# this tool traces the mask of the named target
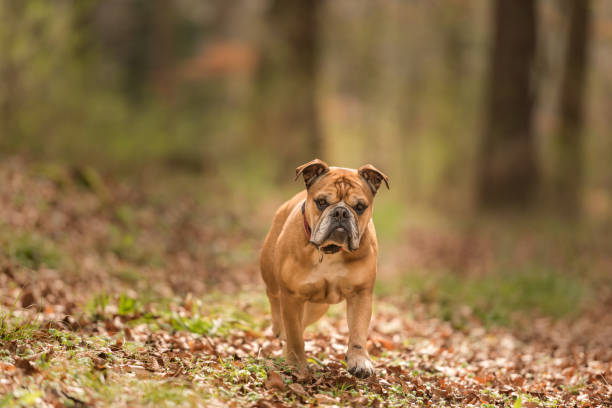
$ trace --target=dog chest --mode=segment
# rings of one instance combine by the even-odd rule
[[[311,302],[333,304],[338,303],[345,299],[350,292],[353,285],[350,281],[350,271],[343,262],[335,261],[334,259],[324,260],[325,261],[316,264],[311,271],[299,285],[297,292]]]

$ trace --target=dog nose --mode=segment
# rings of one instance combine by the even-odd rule
[[[345,219],[349,217],[349,210],[343,207],[338,207],[334,209],[332,213],[332,217],[339,220],[341,219]]]

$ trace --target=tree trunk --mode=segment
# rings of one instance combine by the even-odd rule
[[[559,103],[559,128],[557,132],[556,145],[557,149],[555,183],[555,202],[559,204],[558,208],[570,215],[577,215],[580,211],[580,204],[583,169],[583,139],[582,135],[586,71],[589,40],[589,12],[590,0],[570,0],[568,4],[568,33],[565,53],[564,68]]]
[[[273,0],[267,12],[266,20],[266,33],[262,49],[262,55],[255,79],[256,90],[254,104],[255,117],[252,134],[255,140],[264,142],[262,148],[281,155],[281,165],[286,176],[286,167],[293,168],[322,154],[322,139],[316,100],[317,77],[319,64],[319,24],[318,24],[321,0]]]
[[[11,147],[15,142],[19,140],[19,131],[16,118],[20,103],[21,95],[20,86],[21,82],[18,67],[15,63],[14,58],[15,53],[14,50],[17,38],[16,30],[14,25],[22,18],[22,9],[24,5],[17,3],[6,3],[0,4],[0,19],[2,19],[5,25],[3,28],[4,32],[0,33],[0,149],[4,150]]]
[[[494,35],[491,56],[482,139],[478,167],[478,204],[485,209],[497,209],[523,207],[529,207],[534,202],[538,176],[533,130],[533,109],[535,93],[532,78],[536,41],[536,14],[534,0],[496,0],[494,8]]]
[[[171,71],[174,61],[174,17],[173,3],[166,0],[149,0],[151,9],[151,21],[152,29],[147,51],[149,55],[148,65],[150,70],[150,75],[149,82],[159,99],[171,104],[174,99],[174,86]]]

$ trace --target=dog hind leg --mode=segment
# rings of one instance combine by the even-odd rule
[[[279,294],[274,294],[267,291],[268,298],[271,306],[272,328],[273,335],[283,340],[285,339],[282,320],[280,300]]]

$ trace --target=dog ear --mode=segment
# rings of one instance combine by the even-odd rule
[[[296,174],[295,181],[301,175],[303,175],[304,181],[307,189],[311,186],[318,177],[330,171],[327,164],[321,160],[315,159],[311,161],[300,166],[296,168]]]
[[[366,180],[373,194],[375,195],[381,185],[383,180],[388,190],[389,188],[388,177],[383,173],[370,164],[366,164],[358,169],[358,174]]]

